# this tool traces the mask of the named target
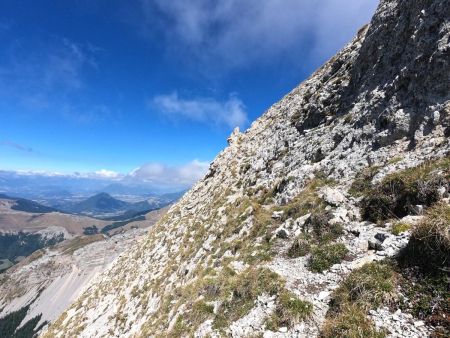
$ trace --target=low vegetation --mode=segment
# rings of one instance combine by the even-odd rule
[[[372,187],[372,181],[375,176],[379,171],[381,167],[379,166],[371,166],[364,169],[357,174],[349,190],[350,195],[357,197],[365,196],[371,191]]]
[[[325,322],[320,337],[323,338],[382,338],[386,337],[386,334],[377,330],[374,326],[373,322],[368,318],[364,310],[354,305],[348,305],[343,308],[341,313]]]
[[[395,284],[394,272],[391,266],[386,263],[374,262],[365,265],[349,274],[340,285],[333,293],[329,312],[321,334],[321,338],[357,338],[361,337],[376,338],[380,338],[385,337],[385,333],[376,330],[372,322],[367,316],[369,310],[374,309],[387,302],[391,299]]]
[[[401,218],[414,211],[414,205],[420,205],[431,206],[440,200],[441,195],[440,190],[443,186],[448,192],[450,175],[450,157],[434,161],[429,161],[415,167],[399,171],[388,175],[380,182],[373,186],[363,182],[360,187],[357,179],[353,184],[357,186],[352,190],[360,189],[363,198],[361,204],[362,215],[364,219],[375,222],[379,222],[391,218]]]
[[[302,232],[294,241],[286,253],[289,258],[295,258],[304,256],[308,254],[318,245],[323,245],[331,243],[340,237],[343,233],[343,229],[341,225],[336,223],[330,223],[331,218],[331,214],[321,209],[315,211],[305,222],[303,226]]]
[[[319,211],[320,210],[324,210],[326,205],[324,201],[318,196],[317,191],[320,187],[327,185],[332,185],[333,181],[323,178],[319,174],[317,178],[312,179],[298,195],[290,201],[284,205],[279,206],[274,209],[277,211],[283,211],[282,220],[283,222],[289,218],[295,219],[299,217],[303,216],[307,214],[313,210]]]
[[[417,317],[436,327],[435,337],[442,337],[450,336],[450,293],[449,282],[450,260],[450,205],[441,202],[428,209],[422,221],[412,228],[411,238],[407,246],[400,254],[398,258],[399,264],[398,270],[400,279],[399,286],[403,295],[399,302],[400,307],[411,312]]]
[[[398,287],[402,295],[397,302],[397,306],[405,312],[410,312],[414,317],[424,321],[435,328],[434,337],[450,337],[450,293],[448,275],[445,273],[428,273],[415,268],[409,268],[407,269],[398,269]]]
[[[389,300],[394,289],[394,271],[388,263],[374,262],[365,265],[360,268],[355,270],[346,277],[339,287],[333,294],[331,305],[331,309],[333,313],[341,312],[347,305],[355,305],[365,310],[376,308]]]
[[[393,234],[397,236],[406,231],[410,230],[411,226],[411,224],[403,222],[395,222],[392,227],[391,232]]]
[[[322,246],[315,247],[312,251],[310,257],[308,261],[308,267],[311,271],[316,272],[322,272],[325,270],[327,270],[335,264],[341,263],[348,254],[348,250],[343,243],[338,243],[336,244],[329,244]]]
[[[450,270],[450,206],[443,201],[428,209],[424,218],[413,228],[409,244],[405,252],[407,258],[413,260],[415,264],[419,264],[424,268],[430,270]]]
[[[273,331],[277,330],[281,327],[286,327],[290,328],[301,321],[306,319],[312,315],[313,309],[313,305],[309,302],[300,299],[293,293],[284,289],[279,296],[276,307],[274,312],[267,322],[267,328]]]
[[[253,308],[255,300],[262,294],[275,295],[279,293],[283,288],[284,282],[280,279],[279,275],[267,269],[260,268],[256,269],[251,268],[241,273],[230,277],[223,281],[220,291],[220,298],[223,302],[219,309],[218,313],[214,320],[214,327],[219,329],[224,328],[234,321],[240,318],[249,312]]]

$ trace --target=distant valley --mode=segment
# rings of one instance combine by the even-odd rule
[[[157,219],[182,193],[176,193],[151,197],[136,202],[129,195],[127,201],[120,200],[106,193],[99,193],[80,201],[68,199],[62,203],[51,203],[52,200],[42,200],[38,202],[23,198],[12,197],[4,194],[0,194],[0,272],[7,270],[12,266],[20,262],[35,251],[56,245],[61,242],[85,236],[113,236],[133,229],[144,228]],[[146,215],[151,215],[149,223]]]
[[[61,314],[65,308],[77,298],[91,280],[107,268],[111,262],[143,236],[167,211],[171,205],[182,193],[155,196],[137,201],[132,200],[138,196],[125,196],[127,201],[120,200],[106,193],[99,193],[79,201],[72,201],[68,193],[66,203],[50,203],[46,200],[37,201],[0,194],[0,311],[2,315],[0,322],[0,336],[8,335],[15,331],[15,336],[31,337],[41,328]]]

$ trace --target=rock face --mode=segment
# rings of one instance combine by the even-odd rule
[[[217,156],[205,177],[186,194],[150,232],[148,236],[118,258],[108,271],[97,277],[76,302],[43,333],[48,337],[78,336],[82,337],[179,336],[192,334],[197,337],[218,336],[316,337],[328,309],[329,296],[343,278],[353,269],[367,262],[394,255],[407,239],[404,234],[396,239],[388,237],[378,248],[382,255],[368,251],[368,240],[380,241],[375,236],[386,231],[373,224],[361,222],[356,200],[347,193],[352,180],[364,168],[371,165],[383,166],[375,181],[395,170],[414,166],[427,159],[443,157],[449,153],[450,113],[450,0],[383,0],[370,24],[360,30],[354,40],[309,78],[273,106],[244,133],[233,132],[228,147]],[[258,268],[265,268],[280,275],[288,290],[314,306],[311,319],[287,327],[281,326],[276,332],[267,325],[267,318],[276,311],[275,301],[269,290],[255,298],[248,311],[230,313],[230,299],[221,296],[221,289],[227,282],[224,276],[239,276]],[[338,241],[346,245],[352,258],[319,274],[306,269],[307,257],[290,259],[285,256],[286,249],[312,216],[306,214],[323,203],[334,221],[344,225],[345,233]],[[310,203],[310,209],[299,214],[290,209],[276,210],[295,201],[308,201],[310,182],[324,178],[333,184],[317,192],[324,198]],[[420,338],[429,333],[428,328],[405,330]],[[381,314],[388,310],[382,309],[374,314],[378,326]],[[197,311],[200,300],[206,302],[202,312]],[[227,313],[219,322],[221,313]]]

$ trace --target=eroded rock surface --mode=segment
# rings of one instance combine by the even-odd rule
[[[204,179],[197,183],[142,240],[116,260],[109,270],[97,277],[76,302],[43,334],[47,337],[78,336],[82,337],[181,336],[191,334],[197,337],[243,336],[286,337],[313,337],[318,335],[328,309],[330,296],[345,276],[365,263],[395,255],[408,239],[408,234],[390,235],[370,251],[369,241],[378,241],[385,228],[361,220],[357,199],[348,194],[349,186],[359,172],[369,166],[381,166],[375,181],[394,171],[415,166],[428,159],[444,157],[449,154],[450,101],[450,0],[383,0],[370,24],[359,31],[354,40],[309,78],[273,106],[244,133],[233,132],[228,147],[217,156]],[[276,307],[270,294],[259,294],[250,310],[231,322],[218,320],[228,299],[220,296],[220,276],[238,274],[256,267],[270,269],[284,279],[286,288],[300,298],[313,304],[313,316],[292,326],[271,330],[267,322]],[[320,273],[307,269],[308,257],[286,258],[286,251],[319,205],[331,214],[335,223],[343,224],[344,233],[337,241],[349,249],[349,259]],[[397,327],[418,337],[429,334],[430,328],[419,328],[415,320],[401,316],[401,326],[379,323],[385,313],[387,324],[396,318],[388,310],[381,309],[371,314],[378,326],[396,329],[390,336],[398,337]],[[307,191],[316,180],[322,180],[318,198],[312,200],[309,210],[295,210],[287,206],[313,198]],[[198,302],[204,302],[205,320],[198,324],[192,310]],[[210,279],[217,282],[206,286],[201,284]]]

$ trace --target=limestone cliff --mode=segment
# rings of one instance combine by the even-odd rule
[[[221,336],[310,337],[318,336],[327,314],[333,292],[350,272],[368,262],[395,255],[408,243],[409,233],[391,234],[386,224],[368,222],[360,210],[361,197],[348,191],[352,183],[368,167],[378,169],[368,182],[379,182],[390,173],[448,156],[450,127],[450,0],[382,0],[370,24],[362,28],[350,43],[315,73],[267,111],[243,134],[237,130],[229,137],[229,146],[216,157],[205,177],[186,194],[150,232],[148,236],[118,258],[111,268],[95,280],[79,299],[43,333],[47,337],[86,337],[175,336],[217,337]],[[326,245],[341,250],[345,259],[324,267],[311,260],[310,253],[294,255],[290,250],[299,237],[316,244],[315,253],[319,253],[323,238],[313,240],[314,230],[308,234],[308,228],[320,224],[320,217],[327,217],[323,223],[342,227]],[[396,337],[396,323],[402,323],[403,335],[421,337],[431,334],[434,329],[409,315],[380,307],[365,314],[377,329]],[[445,198],[447,185],[438,187]]]

